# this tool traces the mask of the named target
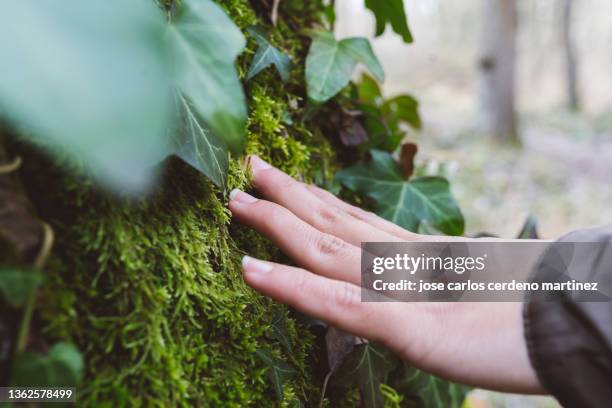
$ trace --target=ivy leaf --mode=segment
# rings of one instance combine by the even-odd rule
[[[358,95],[359,101],[363,103],[367,103],[372,105],[377,106],[382,98],[382,94],[379,86],[376,80],[369,75],[364,73],[358,86]]]
[[[367,343],[356,346],[339,368],[332,380],[333,385],[353,386],[356,385],[360,388],[362,406],[369,408],[382,408],[384,405],[384,399],[380,389],[380,385],[386,382],[389,373],[394,367],[396,363],[394,359],[388,351],[383,347],[374,343]]]
[[[329,380],[347,357],[354,350],[357,338],[353,335],[330,326],[327,330],[325,337],[326,348],[329,371],[325,378],[322,386],[319,406],[321,406],[325,396]]]
[[[83,359],[80,353],[73,345],[65,343],[57,343],[52,347],[47,355],[31,352],[25,352],[17,355],[13,364],[13,368],[11,378],[11,384],[18,386],[26,386],[35,387],[39,386],[50,387],[75,386],[81,378],[83,370]]]
[[[0,15],[0,104],[3,116],[24,130],[29,138],[40,141],[54,151],[65,150],[77,156],[88,171],[106,186],[122,189],[143,190],[152,180],[151,167],[162,158],[167,150],[166,132],[171,123],[172,98],[167,50],[164,44],[165,23],[162,15],[153,2],[112,0],[89,2],[77,0],[23,0],[6,7]]]
[[[297,375],[297,371],[290,365],[284,361],[272,355],[270,351],[262,349],[259,349],[254,352],[268,368],[267,374],[273,385],[278,400],[283,401],[283,386],[286,381]]]
[[[409,95],[401,95],[385,101],[382,107],[382,110],[386,116],[390,117],[394,120],[400,120],[407,123],[416,129],[420,129],[422,125],[420,116],[418,110],[419,105],[416,99]]]
[[[372,159],[368,164],[353,166],[336,174],[336,179],[351,190],[366,194],[375,200],[377,204],[377,213],[383,217],[409,230],[416,232],[421,222],[426,222],[441,231],[449,235],[461,235],[464,230],[464,220],[461,212],[451,193],[448,181],[440,177],[425,177],[415,178],[409,181],[404,180],[402,170],[390,154],[377,150],[371,150]]]
[[[539,238],[537,230],[537,221],[533,215],[529,214],[522,228],[517,237],[517,239],[537,239]]]
[[[337,41],[331,32],[318,32],[313,34],[313,40],[306,61],[306,75],[307,89],[309,97],[316,102],[324,102],[335,95],[347,85],[357,64],[362,62],[379,81],[384,81],[384,72],[370,45],[369,41],[365,38],[349,38]]]
[[[177,91],[176,98],[177,110],[179,114],[178,126],[173,135],[173,143],[174,153],[183,160],[207,176],[218,186],[223,189],[225,188],[227,173],[229,164],[227,148],[223,141],[216,137],[210,129],[205,126],[204,122],[184,95]]]
[[[400,377],[401,379],[396,385],[396,389],[406,396],[408,406],[422,408],[462,408],[464,400],[469,388],[463,385],[452,383],[404,364],[400,374],[393,377]]]
[[[356,336],[353,335],[347,332],[342,331],[333,327],[329,327],[325,336],[328,365],[331,373],[333,373],[353,350],[356,342]]]
[[[271,327],[272,329],[272,335],[285,349],[289,353],[293,353],[292,347],[292,343],[288,331],[286,321],[286,317],[283,312],[278,312],[274,315]]]
[[[218,5],[209,0],[185,0],[176,17],[169,25],[169,41],[174,57],[176,81],[178,89],[191,103],[208,126],[235,152],[241,151],[244,139],[244,130],[246,119],[246,107],[244,94],[234,64],[235,59],[245,46],[245,38],[233,22]]]
[[[374,13],[376,20],[376,36],[380,36],[385,30],[387,23],[391,24],[393,31],[402,37],[402,38],[405,43],[409,43],[413,42],[413,38],[407,23],[407,19],[404,8],[403,0],[387,0],[383,1],[377,0],[365,0],[365,6]]]
[[[259,47],[251,63],[251,65],[247,74],[247,81],[269,66],[274,65],[283,81],[287,81],[289,79],[291,60],[288,55],[287,55],[273,46],[268,40],[262,28],[257,26],[252,26],[247,28],[247,31],[253,36]]]
[[[41,284],[43,277],[39,271],[35,270],[4,269],[0,269],[0,292],[4,298],[11,306],[16,307],[23,306],[33,291]]]

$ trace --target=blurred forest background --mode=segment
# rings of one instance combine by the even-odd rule
[[[451,179],[454,191],[465,214],[468,233],[489,232],[504,237],[515,237],[529,213],[537,218],[540,237],[553,240],[569,230],[612,222],[612,30],[612,2],[604,0],[489,0],[454,2],[439,0],[413,0],[406,2],[406,10],[415,42],[407,46],[389,30],[382,37],[372,38],[374,19],[359,0],[337,2],[338,22],[334,28],[338,37],[365,36],[370,38],[387,74],[384,89],[385,96],[408,92],[420,101],[423,129],[412,135],[421,149],[417,157],[429,173],[442,173]],[[470,397],[471,407],[558,407],[552,398],[511,396],[476,390]],[[488,71],[499,67],[498,77],[492,79]],[[508,72],[513,60],[514,72]]]
[[[430,173],[442,173],[451,179],[454,191],[465,214],[468,234],[485,231],[505,237],[514,237],[530,212],[537,218],[541,238],[553,239],[572,229],[612,222],[612,51],[612,3],[607,0],[487,0],[464,2],[433,0],[412,0],[404,3],[415,42],[407,46],[389,30],[379,38],[372,38],[374,19],[361,0],[349,0],[336,3],[337,22],[335,30],[338,37],[363,36],[370,38],[387,74],[384,89],[385,96],[408,92],[420,101],[423,130],[412,135],[421,149],[417,157]]]

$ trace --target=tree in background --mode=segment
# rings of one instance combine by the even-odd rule
[[[579,109],[579,99],[577,81],[578,83],[577,60],[575,46],[572,36],[572,28],[571,23],[574,0],[563,0],[563,5],[561,27],[561,31],[565,61],[565,67],[567,98],[568,107],[575,111]]]
[[[508,0],[484,0],[482,14],[483,18],[482,55],[480,60],[481,80],[481,101],[483,117],[486,132],[500,141],[507,142],[516,142],[518,138],[515,108],[515,76],[516,38],[518,18],[516,5],[514,1]]]

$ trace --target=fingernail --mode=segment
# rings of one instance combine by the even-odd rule
[[[273,268],[272,264],[247,256],[242,257],[242,266],[245,273],[257,273],[261,274],[265,273],[270,272]]]
[[[250,164],[253,171],[256,172],[260,170],[263,170],[271,168],[272,166],[257,156],[250,156]]]
[[[230,193],[229,197],[231,201],[248,204],[253,203],[257,201],[257,198],[254,197],[238,189],[233,189]]]

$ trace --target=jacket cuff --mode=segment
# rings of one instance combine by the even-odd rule
[[[608,406],[612,400],[612,302],[576,302],[572,297],[561,294],[557,299],[550,301],[530,301],[525,303],[523,309],[524,334],[528,353],[531,363],[543,387],[559,400],[564,407],[593,407]],[[593,273],[592,277],[612,274],[612,251],[607,250],[611,245],[603,245],[601,253],[594,253],[592,259],[580,260],[589,264],[587,269]],[[612,242],[612,228],[578,231],[564,237],[559,241],[576,242]],[[550,254],[545,254],[535,271],[546,272],[547,262],[551,262]]]

